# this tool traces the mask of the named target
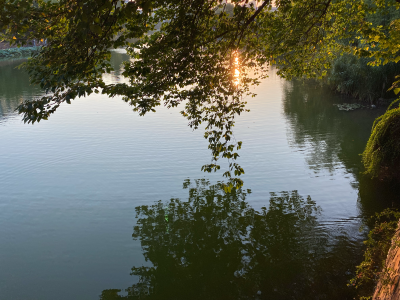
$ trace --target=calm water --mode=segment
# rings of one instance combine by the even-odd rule
[[[332,104],[345,101],[318,87],[279,79],[272,69],[269,77],[257,89],[258,97],[247,100],[251,112],[239,117],[234,131],[236,139],[244,141],[239,162],[245,170],[243,191],[226,195],[219,184],[223,173],[207,174],[200,172],[200,167],[210,161],[210,155],[201,130],[192,131],[176,109],[159,108],[157,112],[140,118],[120,99],[98,95],[73,101],[72,105],[64,105],[49,120],[33,125],[24,124],[14,110],[22,101],[42,94],[39,88],[30,86],[26,73],[14,68],[22,61],[1,61],[0,66],[0,299],[46,300],[51,299],[100,299],[104,300],[129,299],[353,299],[354,291],[345,285],[360,261],[366,232],[358,229],[371,214],[391,205],[398,197],[392,188],[379,185],[361,176],[360,155],[368,138],[372,122],[383,110],[338,111]],[[118,66],[129,57],[122,53],[113,53],[113,63],[117,71],[106,79],[111,82],[120,82]]]

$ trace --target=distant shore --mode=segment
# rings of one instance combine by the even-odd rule
[[[0,60],[7,59],[23,58],[30,57],[33,53],[35,51],[39,48],[37,47],[32,47],[25,47],[15,48],[1,49],[0,52]]]
[[[23,58],[30,57],[34,51],[36,51],[40,46],[44,45],[44,42],[38,41],[40,42],[35,42],[31,41],[26,45],[22,47],[18,47],[17,45],[10,45],[10,43],[2,41],[0,41],[0,60],[6,59]]]

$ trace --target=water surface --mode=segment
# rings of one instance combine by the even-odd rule
[[[247,100],[251,112],[238,117],[234,134],[237,140],[244,141],[239,162],[245,170],[243,191],[225,195],[218,183],[222,178],[222,173],[204,174],[199,169],[211,159],[202,131],[192,131],[179,113],[180,108],[169,109],[159,108],[156,113],[140,117],[121,99],[95,95],[61,106],[55,115],[35,125],[25,125],[13,110],[23,101],[42,94],[38,87],[30,86],[27,75],[16,67],[22,61],[1,61],[0,69],[0,298],[17,299],[183,299],[352,299],[355,291],[345,286],[361,259],[362,241],[367,233],[358,229],[369,216],[398,200],[395,192],[363,177],[360,155],[368,138],[373,120],[382,113],[383,109],[342,112],[331,104],[346,101],[317,86],[298,82],[287,82],[277,77],[274,69],[256,90],[259,96]],[[111,82],[121,81],[118,65],[129,57],[116,51],[112,62],[117,71],[106,78]]]

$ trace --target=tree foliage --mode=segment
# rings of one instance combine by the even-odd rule
[[[259,83],[259,79],[265,77],[265,67],[271,64],[279,65],[279,74],[287,78],[304,76],[315,77],[324,75],[329,68],[333,58],[343,52],[350,52],[358,55],[372,57],[377,64],[398,60],[398,20],[386,25],[375,25],[367,19],[368,15],[399,9],[399,4],[393,0],[352,0],[348,1],[332,0],[276,0],[277,11],[273,10],[269,0],[259,3],[235,0],[228,3],[218,0],[138,0],[134,1],[108,0],[64,0],[48,2],[41,0],[0,0],[0,38],[21,45],[32,39],[47,39],[47,44],[26,65],[33,83],[38,84],[49,93],[45,96],[22,104],[18,110],[23,116],[24,122],[34,123],[47,118],[62,104],[92,93],[103,93],[111,97],[120,96],[141,115],[154,111],[160,104],[171,108],[183,104],[182,115],[187,118],[189,126],[195,129],[203,123],[206,127],[205,135],[212,153],[212,162],[202,168],[209,172],[219,170],[218,158],[223,157],[229,159],[229,169],[223,175],[227,177],[240,176],[245,171],[235,162],[241,143],[234,140],[232,133],[235,117],[245,111],[246,97],[254,96],[249,87]],[[129,79],[129,83],[109,84],[104,82],[102,75],[112,71],[110,64],[110,48],[126,47],[133,60],[126,62],[123,75]],[[236,178],[235,185],[240,186],[242,181]],[[235,78],[235,72],[239,72],[241,76]]]

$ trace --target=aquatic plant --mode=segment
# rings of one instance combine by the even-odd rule
[[[333,105],[338,107],[338,110],[347,111],[355,110],[357,109],[364,108],[368,108],[368,106],[363,105],[356,103],[344,103],[342,104],[333,104]]]

